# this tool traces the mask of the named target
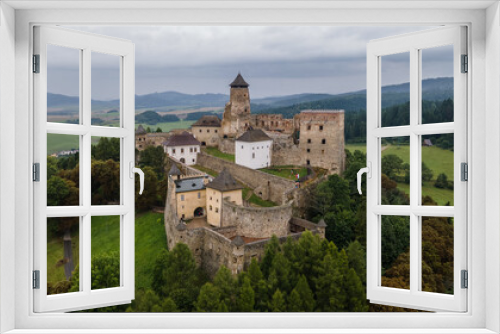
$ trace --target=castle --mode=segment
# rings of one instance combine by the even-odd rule
[[[263,256],[266,245],[274,234],[282,244],[289,237],[296,240],[307,230],[324,238],[326,225],[323,220],[316,224],[303,219],[293,217],[292,203],[274,207],[254,207],[242,199],[242,187],[227,170],[223,170],[217,177],[213,178],[184,164],[185,174],[174,163],[168,174],[168,187],[165,211],[165,224],[168,246],[170,250],[179,242],[185,243],[193,253],[197,262],[211,276],[215,275],[220,265],[224,265],[235,275],[247,268],[253,258],[259,258]]]
[[[230,86],[230,98],[225,107],[222,120],[215,115],[204,116],[192,125],[189,133],[172,133],[150,136],[142,131],[136,133],[137,150],[143,149],[148,145],[164,145],[166,153],[173,164],[168,174],[168,188],[165,209],[165,224],[168,246],[171,250],[178,242],[186,243],[196,258],[196,262],[213,276],[223,264],[234,274],[241,272],[250,264],[252,258],[261,258],[272,236],[276,236],[280,242],[285,242],[288,238],[297,239],[307,230],[324,238],[326,225],[322,219],[318,224],[297,217],[295,209],[304,207],[307,189],[297,188],[295,181],[255,170],[265,167],[286,165],[319,168],[331,173],[341,173],[344,169],[344,110],[305,110],[289,119],[273,114],[251,114],[249,85],[239,73]],[[218,148],[222,152],[236,154],[236,164],[210,155],[200,150],[202,146]],[[278,206],[262,207],[251,204],[248,196],[243,198],[243,185],[263,200],[271,200]],[[177,137],[190,137],[194,148],[184,148],[184,152],[195,153],[197,158],[184,158],[176,154],[186,146],[173,145]],[[195,163],[219,173],[215,178],[189,166]]]
[[[249,130],[262,130],[273,140],[270,165],[275,166],[289,165],[317,167],[327,170],[331,173],[342,173],[345,168],[344,137],[344,110],[304,110],[290,119],[283,118],[282,114],[252,114],[250,100],[249,85],[239,73],[230,86],[230,98],[224,109],[222,121],[215,115],[205,115],[193,124],[190,131],[202,146],[215,147],[225,153],[235,154],[236,140]],[[141,125],[136,132],[136,148],[141,151],[148,145],[162,145],[175,130],[165,134],[146,134]]]

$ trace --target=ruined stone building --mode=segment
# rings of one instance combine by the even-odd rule
[[[301,219],[293,217],[292,202],[280,206],[272,207],[254,207],[242,201],[241,194],[241,187],[234,179],[228,171],[222,171],[219,176],[213,179],[209,176],[189,167],[189,173],[182,173],[178,168],[173,166],[168,174],[168,187],[165,211],[165,224],[168,246],[170,250],[179,242],[185,243],[193,253],[198,264],[213,276],[221,265],[225,265],[235,275],[243,271],[250,263],[252,258],[260,259],[264,253],[265,247],[273,235],[277,236],[282,244],[289,237],[296,241],[307,230],[324,237],[326,225],[323,220],[317,224]],[[209,210],[206,205],[212,205],[212,213],[218,207],[218,223],[213,225],[207,222]],[[184,201],[180,200],[184,194]],[[213,189],[217,194],[211,193]]]

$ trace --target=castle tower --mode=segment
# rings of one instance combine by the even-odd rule
[[[234,137],[249,129],[250,125],[250,107],[249,84],[245,81],[239,72],[234,80],[230,85],[230,101],[226,104],[222,122],[222,135],[226,137]]]

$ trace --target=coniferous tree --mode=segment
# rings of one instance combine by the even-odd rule
[[[341,288],[342,286],[342,277],[337,266],[335,259],[331,254],[327,254],[322,262],[322,266],[316,281],[316,299],[319,311],[326,312],[336,312],[343,311],[343,301]]]
[[[347,309],[344,311],[351,312],[364,312],[368,311],[368,305],[366,301],[366,295],[365,290],[361,281],[353,268],[350,268],[347,276],[345,280],[345,292],[348,296],[347,303]]]
[[[280,251],[280,247],[278,238],[274,235],[273,235],[270,240],[268,244],[266,245],[265,250],[264,256],[260,264],[262,272],[265,278],[267,279],[270,273],[270,270],[272,266],[272,263],[277,252]]]
[[[295,312],[313,312],[315,308],[315,304],[314,296],[310,288],[306,278],[303,274],[299,279],[299,280],[296,286],[292,291],[290,295],[289,306],[290,311]]]
[[[236,282],[233,277],[229,269],[223,265],[222,265],[217,272],[214,278],[213,283],[216,288],[220,291],[220,297],[221,301],[223,301],[230,311],[236,310],[236,293],[237,287]]]
[[[197,312],[215,312],[219,311],[220,307],[220,293],[219,289],[215,287],[212,283],[206,283],[201,289],[196,302],[195,303],[195,307]]]
[[[284,296],[282,292],[281,292],[278,288],[274,294],[273,294],[271,302],[269,304],[269,311],[274,312],[285,312],[286,310],[286,301]]]
[[[255,299],[255,294],[253,289],[252,288],[250,280],[247,276],[243,280],[243,285],[240,287],[237,301],[238,309],[241,312],[250,312],[254,311]]]

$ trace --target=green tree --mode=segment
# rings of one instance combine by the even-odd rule
[[[323,258],[321,269],[316,279],[316,299],[319,311],[328,312],[336,312],[343,311],[345,304],[345,295],[341,289],[343,282],[343,278],[337,265],[336,256],[328,254]]]
[[[212,283],[207,283],[202,286],[199,295],[195,304],[196,312],[217,312],[220,307],[220,294],[219,289],[215,287]]]
[[[446,174],[442,173],[441,172],[438,176],[434,185],[437,188],[446,189],[449,187],[448,184],[448,179]]]
[[[265,248],[265,252],[263,258],[261,262],[261,269],[265,279],[267,279],[270,273],[270,268],[271,270],[272,263],[277,252],[280,251],[280,245],[278,239],[274,234]]]
[[[431,181],[434,174],[432,170],[423,162],[422,163],[422,180],[425,181]]]
[[[286,303],[285,298],[282,292],[281,292],[278,288],[273,295],[269,307],[269,311],[274,312],[285,312],[286,310]]]
[[[255,299],[255,294],[253,289],[251,285],[250,279],[246,276],[243,281],[243,285],[240,287],[237,302],[238,307],[238,311],[243,312],[250,312],[254,311]]]
[[[162,277],[153,279],[153,289],[159,290],[158,295],[163,298],[170,297],[175,303],[180,311],[192,311],[193,308],[203,282],[197,269],[195,260],[190,250],[186,244],[182,243],[178,243],[170,252],[162,252],[158,257],[153,270],[154,276],[159,275]],[[164,265],[161,269],[160,265]]]
[[[350,268],[347,275],[346,279],[344,281],[345,292],[348,296],[347,303],[347,309],[344,311],[351,312],[364,312],[368,311],[368,305],[366,301],[366,295],[365,290],[361,281],[353,268]]]
[[[120,163],[111,159],[105,161],[99,160],[92,160],[91,165],[91,181],[92,205],[100,205],[114,203],[118,202],[120,199]]]
[[[292,291],[289,298],[289,311],[294,312],[313,312],[315,308],[315,304],[314,296],[305,276],[303,274],[299,279],[298,283]]]
[[[386,175],[391,179],[396,181],[396,177],[403,169],[404,171],[404,163],[402,159],[396,155],[392,154],[388,154],[390,155],[383,155],[381,163],[381,169],[382,173]]]
[[[165,154],[162,146],[147,146],[144,150],[140,152],[139,164],[140,168],[150,167],[154,170],[156,174],[158,179],[162,179],[164,176],[166,163]]]
[[[236,299],[237,287],[236,282],[228,268],[223,265],[221,265],[214,278],[213,283],[214,285],[220,292],[221,301],[223,301],[230,311],[236,310],[237,306],[236,303]]]
[[[101,137],[96,145],[92,145],[91,150],[91,154],[94,159],[104,161],[111,159],[112,160],[119,163],[120,161],[120,138],[113,138]]]
[[[157,133],[161,133],[164,131],[159,127],[157,127],[156,132]]]
[[[126,312],[177,312],[178,310],[176,306],[174,301],[170,298],[166,298],[162,300],[160,298],[153,290],[147,289],[146,291],[142,290],[136,291],[135,299],[133,300],[131,305],[127,308]]]
[[[144,187],[142,195],[139,195],[140,186],[139,183],[139,177],[140,176],[136,175],[135,180],[135,202],[136,208],[139,212],[149,210],[157,203],[157,188],[158,180],[156,174],[151,167],[145,167],[141,170],[144,172]]]
[[[60,177],[53,175],[47,182],[47,206],[55,206],[64,205],[67,198],[70,194],[70,187],[66,181]]]
[[[356,239],[356,241],[350,243],[347,249],[348,260],[349,262],[349,267],[354,269],[356,273],[361,280],[364,285],[366,282],[366,254],[360,243]]]

